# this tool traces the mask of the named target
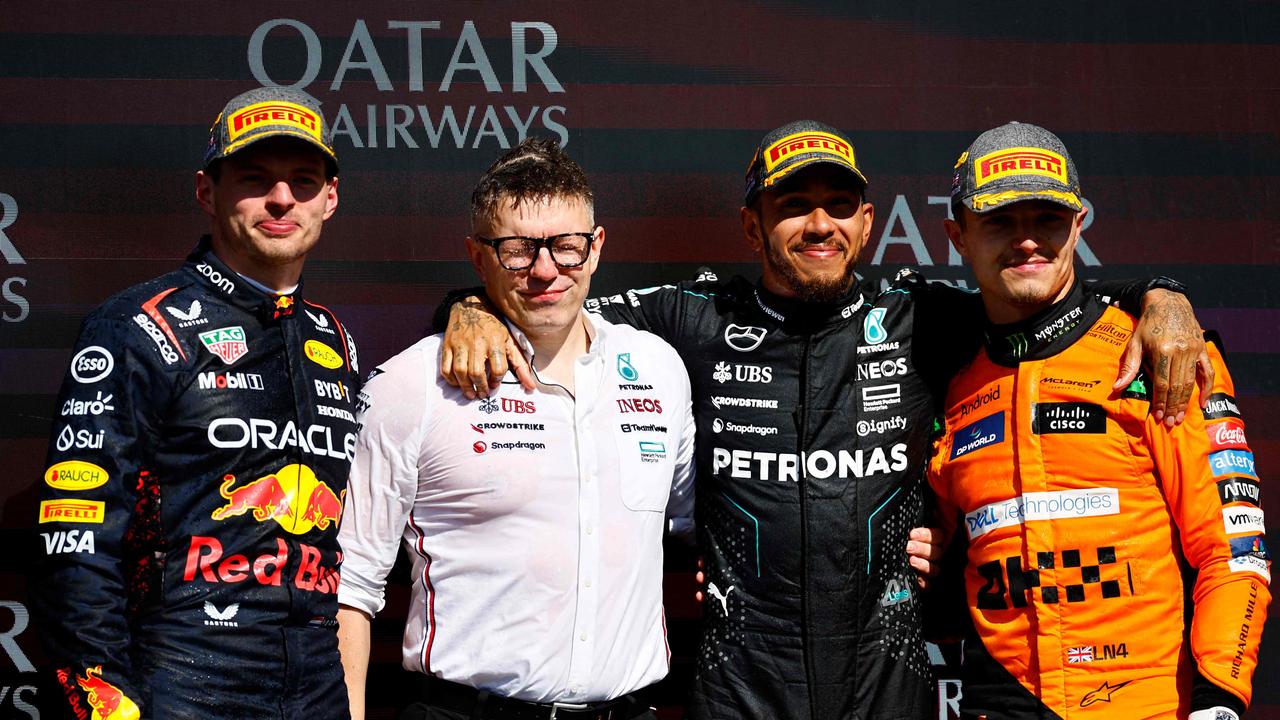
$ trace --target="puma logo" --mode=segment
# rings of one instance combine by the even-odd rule
[[[719,601],[726,616],[728,615],[727,606],[727,598],[736,586],[729,586],[727,590],[722,593],[714,582],[708,582],[708,593],[714,597]]]

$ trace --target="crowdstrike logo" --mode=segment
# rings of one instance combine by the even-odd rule
[[[710,401],[718,411],[724,407],[740,407],[766,409],[778,409],[778,401],[773,399],[743,398],[727,396],[711,396]]]
[[[1097,488],[1091,489],[1026,493],[1013,498],[992,503],[966,514],[965,519],[970,539],[974,539],[994,530],[1035,521],[1114,515],[1119,513],[1120,507],[1117,488]]]

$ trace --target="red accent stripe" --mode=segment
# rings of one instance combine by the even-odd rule
[[[343,356],[344,354],[344,361],[348,370],[355,371],[351,368],[348,350],[348,344],[345,331],[341,323],[333,312],[327,308],[311,301],[304,299],[304,304],[320,309],[327,313],[334,322],[341,341]]]
[[[430,580],[429,573],[433,559],[423,546],[424,534],[414,521],[411,511],[407,519],[410,526],[419,537],[415,545],[417,551],[426,561],[423,573],[422,579],[427,595],[424,607],[426,614],[426,620],[429,630],[419,657],[424,673],[431,674],[430,655],[434,640],[436,625],[434,614],[434,603],[435,595],[433,585]]]
[[[174,287],[163,291],[142,304],[142,308],[146,313],[161,329],[185,362],[187,357],[171,328],[158,309],[158,303],[178,288]]]

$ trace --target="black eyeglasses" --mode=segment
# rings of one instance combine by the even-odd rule
[[[588,260],[594,235],[592,232],[571,232],[541,238],[516,235],[492,238],[475,235],[477,240],[493,248],[501,265],[507,270],[516,271],[527,269],[533,265],[541,248],[546,247],[555,265],[560,268],[571,268],[581,266]]]

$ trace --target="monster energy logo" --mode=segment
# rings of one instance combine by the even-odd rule
[[[1009,343],[1011,347],[1011,353],[1013,357],[1018,358],[1024,355],[1027,351],[1029,347],[1028,341],[1024,333],[1019,332],[1009,336],[1006,339]]]

